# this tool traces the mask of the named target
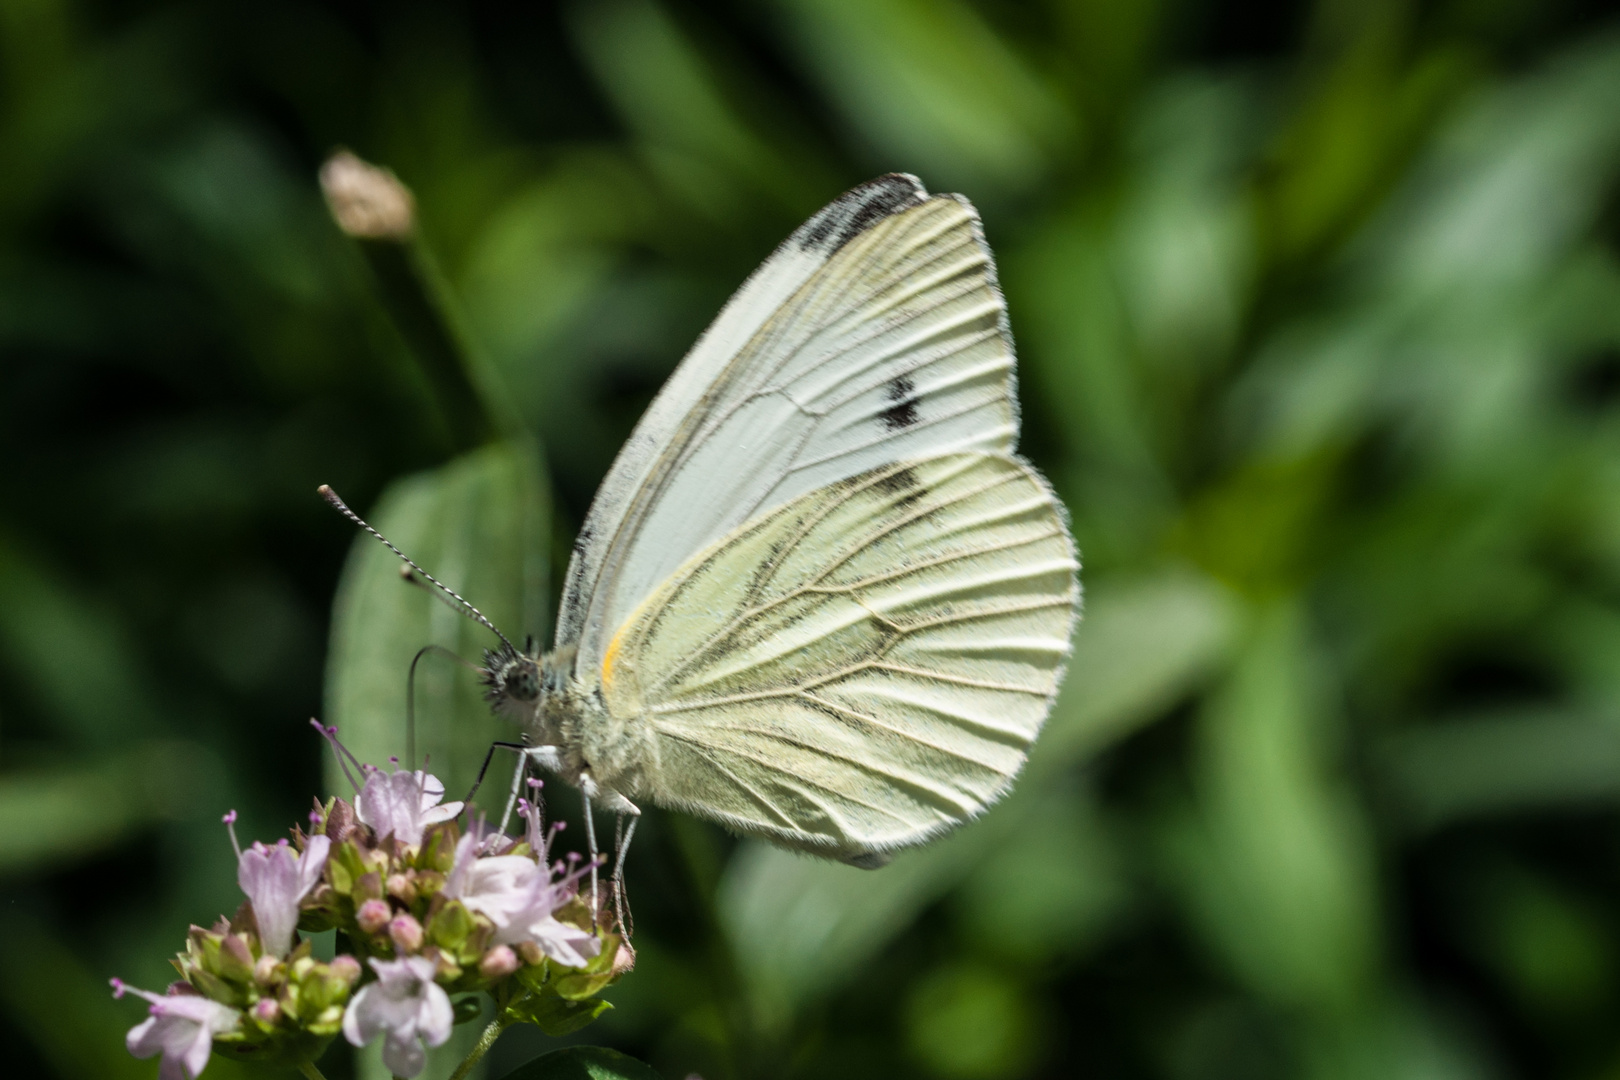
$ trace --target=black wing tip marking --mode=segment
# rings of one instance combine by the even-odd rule
[[[792,239],[800,250],[816,250],[831,255],[855,236],[880,220],[926,201],[929,195],[919,179],[911,174],[891,173],[876,178],[850,190],[831,202],[797,230]]]

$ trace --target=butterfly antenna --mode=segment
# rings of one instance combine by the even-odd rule
[[[498,628],[472,604],[439,581],[412,560],[390,541],[353,511],[329,486],[322,484],[317,492],[335,509],[378,540],[425,580],[440,590],[458,605],[462,612],[494,633],[507,648],[516,651],[514,646]]]

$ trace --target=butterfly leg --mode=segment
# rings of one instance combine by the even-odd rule
[[[595,834],[592,807],[592,796],[596,789],[596,785],[588,772],[582,772],[579,777],[579,784],[583,797],[583,811],[590,864],[591,906],[593,929],[595,928],[599,906],[598,883],[598,852]]]
[[[599,908],[599,877],[598,872],[599,854],[596,841],[592,806],[593,800],[600,800],[606,807],[622,815],[627,813],[639,818],[640,810],[620,793],[598,787],[588,771],[581,771],[578,784],[583,795],[584,820],[591,867],[591,904],[594,924]],[[615,882],[619,878],[622,868],[622,855],[619,866],[615,870]]]
[[[616,820],[616,857],[612,880],[616,920],[618,925],[618,930],[626,945],[633,932],[633,918],[630,912],[624,881],[624,868],[628,850],[636,827],[639,821],[639,810],[629,814],[620,811]]]
[[[520,756],[526,748],[525,744],[501,741],[496,741],[491,743],[473,785],[462,801],[466,804],[470,805],[485,779],[489,767],[497,749],[510,749],[519,752]]]

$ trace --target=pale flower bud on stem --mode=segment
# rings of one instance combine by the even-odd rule
[[[356,913],[356,921],[360,929],[368,934],[376,934],[388,925],[393,913],[387,902],[377,899],[370,899],[361,904]]]
[[[329,965],[329,970],[332,975],[352,986],[359,978],[363,970],[358,960],[348,955],[337,955]]]
[[[319,178],[329,209],[340,228],[350,236],[363,239],[405,240],[414,230],[414,200],[410,192],[390,171],[368,163],[345,149],[332,155],[321,168]]]
[[[521,964],[517,956],[509,946],[501,945],[487,951],[479,962],[479,973],[488,980],[500,979],[515,972]]]
[[[403,914],[393,919],[389,924],[389,937],[402,952],[411,953],[419,951],[423,943],[423,929],[421,923],[410,914]]]

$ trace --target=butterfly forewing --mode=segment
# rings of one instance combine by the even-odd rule
[[[1020,459],[996,453],[956,453],[878,467],[808,492],[764,514],[679,568],[615,635],[600,673],[607,711],[644,731],[649,751],[640,787],[655,800],[791,846],[848,856],[911,844],[979,812],[1001,794],[1021,766],[1055,693],[1078,603],[1078,566],[1060,509],[1045,483]]]
[[[760,513],[819,488],[895,461],[974,451],[1010,453],[1017,434],[1012,388],[1013,359],[991,257],[971,206],[953,195],[926,198],[911,178],[890,177],[849,194],[802,228],[755,276],[778,284],[750,299],[753,281],[717,321],[737,351],[721,357],[707,335],[661,393],[613,469],[585,525],[586,553],[575,557],[559,629],[559,644],[578,643],[579,671],[590,671],[601,661],[609,634],[686,559]],[[801,268],[814,256],[815,268],[796,277],[781,268]],[[755,303],[772,307],[745,319]],[[798,281],[784,296],[783,281]]]

